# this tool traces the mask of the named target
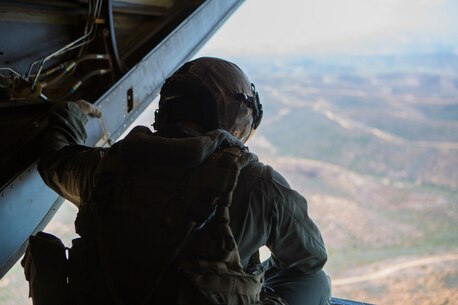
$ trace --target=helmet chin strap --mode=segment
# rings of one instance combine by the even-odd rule
[[[251,128],[249,133],[248,134],[245,139],[241,139],[242,143],[244,144],[254,135],[255,131],[255,129]]]

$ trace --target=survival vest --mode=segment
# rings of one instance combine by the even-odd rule
[[[64,272],[58,272],[61,292],[53,291],[65,299],[64,304],[86,305],[93,304],[175,304],[179,305],[232,304],[261,304],[260,295],[264,273],[257,252],[250,260],[249,269],[242,268],[236,242],[229,226],[229,210],[239,173],[255,157],[242,147],[232,146],[225,143],[200,166],[186,167],[151,162],[143,163],[133,159],[115,144],[105,155],[98,182],[90,203],[81,208],[75,223],[77,232],[83,237],[74,241],[69,253],[69,263],[63,267]],[[31,295],[45,295],[55,288],[48,279],[46,285],[37,285],[30,279],[33,269],[35,278],[39,268],[34,267],[34,258],[47,255],[33,253],[34,249],[29,247],[23,262],[31,286]],[[65,249],[61,243],[53,241],[60,258],[65,257]],[[53,303],[40,303],[38,298],[34,298],[34,304],[62,304],[62,298]],[[37,236],[30,238],[30,245],[37,245]],[[67,274],[66,283],[62,286],[62,273]]]

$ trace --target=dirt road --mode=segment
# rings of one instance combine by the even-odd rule
[[[353,277],[342,278],[338,279],[332,279],[332,286],[334,287],[359,283],[373,280],[385,277],[391,274],[401,271],[405,269],[434,264],[441,263],[448,261],[458,261],[458,254],[445,254],[443,255],[421,258],[406,262],[392,265],[386,267],[382,270],[366,274]]]

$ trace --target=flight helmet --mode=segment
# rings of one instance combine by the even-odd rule
[[[223,129],[229,132],[244,142],[248,139],[251,133],[259,126],[263,112],[257,91],[243,71],[236,65],[223,59],[207,57],[201,57],[185,64],[169,77],[161,88],[159,106],[155,116],[154,129],[159,130],[163,124],[172,124],[180,120],[193,120],[208,130],[217,129]]]

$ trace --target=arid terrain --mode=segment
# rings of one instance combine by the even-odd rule
[[[271,165],[286,177],[292,186],[307,198],[311,215],[322,231],[330,255],[326,269],[332,278],[334,296],[377,304],[404,305],[458,305],[458,57],[454,55],[408,57],[353,57],[309,59],[303,58],[235,58],[256,84],[264,106],[265,116],[257,133],[248,144],[263,162]],[[16,266],[0,283],[0,303],[4,305],[27,304],[27,289],[20,266]],[[72,224],[76,210],[66,203],[46,230],[64,237],[68,245],[74,234]]]
[[[246,66],[261,80],[257,83],[266,110],[264,123],[250,145],[251,150],[256,152],[264,162],[270,164],[287,178],[291,185],[307,198],[311,215],[320,227],[328,248],[329,260],[326,269],[333,279],[333,294],[338,297],[378,304],[412,304],[433,305],[458,304],[458,63],[457,56],[433,56],[397,58],[386,57],[360,58],[353,57],[311,60],[301,59],[271,59],[272,64],[246,61]]]

